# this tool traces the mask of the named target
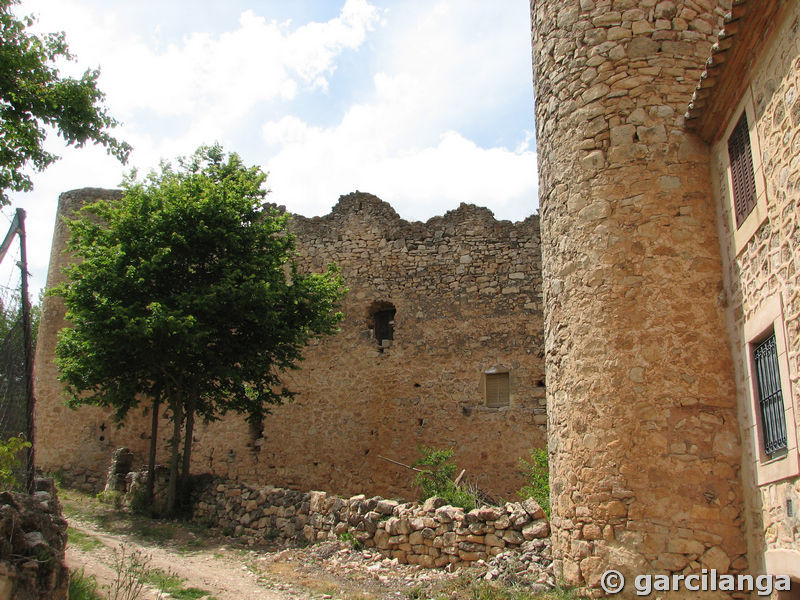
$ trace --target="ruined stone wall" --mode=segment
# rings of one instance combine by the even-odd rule
[[[417,564],[427,568],[451,565],[465,565],[506,552],[522,552],[532,549],[540,558],[538,565],[549,566],[549,526],[542,508],[532,499],[495,506],[484,506],[469,511],[446,504],[442,498],[430,498],[424,503],[403,503],[378,497],[367,498],[363,495],[344,498],[319,491],[301,492],[266,486],[254,486],[214,480],[197,492],[192,518],[199,522],[210,522],[223,528],[250,544],[266,543],[277,539],[310,543],[339,539],[348,533],[368,548],[374,548],[387,557],[404,564]]]
[[[366,193],[342,196],[330,215],[311,219],[293,217],[302,264],[319,271],[332,260],[339,264],[349,290],[341,306],[345,315],[340,333],[307,349],[301,369],[286,376],[289,387],[297,392],[296,400],[267,414],[261,432],[234,415],[212,424],[196,425],[192,472],[210,472],[230,479],[301,489],[320,489],[344,494],[364,493],[413,497],[412,472],[378,458],[379,454],[408,464],[418,458],[417,446],[455,447],[455,462],[467,471],[466,478],[492,494],[510,498],[524,484],[517,461],[545,443],[546,428],[538,217],[517,224],[495,220],[488,210],[467,205],[422,224],[402,221],[389,205]],[[41,446],[40,463],[46,469],[65,471],[78,484],[99,489],[113,448],[126,445],[144,463],[150,419],[145,415],[133,416],[122,430],[116,430],[106,413],[88,408],[74,414],[61,406],[61,393],[50,361],[59,307],[47,305],[45,342],[37,356],[38,433]],[[509,405],[488,408],[483,391],[485,371],[509,372]],[[370,308],[394,306],[393,340],[377,344]],[[63,230],[57,230],[55,246],[63,246]],[[54,261],[50,277],[55,280],[58,263]],[[65,204],[79,192],[61,196]],[[166,437],[168,426],[162,419],[161,431]]]
[[[720,212],[718,221],[725,259],[724,267],[729,326],[736,368],[737,384],[744,435],[745,480],[753,496],[751,519],[754,531],[751,541],[754,572],[762,572],[774,551],[794,553],[795,577],[800,576],[800,477],[797,440],[800,436],[800,298],[800,65],[800,4],[789,2],[787,11],[751,72],[749,85],[728,126],[722,124],[720,139],[713,147],[711,163],[715,197]],[[764,455],[759,435],[757,400],[749,372],[752,337],[771,327],[785,338],[783,396],[789,433],[789,452],[774,459]],[[733,217],[727,143],[729,131],[744,110],[750,125],[759,204],[750,218],[757,220],[751,227],[747,222],[739,229],[750,228],[754,234],[742,239]],[[786,573],[779,564],[773,572]]]
[[[683,115],[728,5],[711,1],[531,0],[540,179],[548,407],[551,466],[554,556],[568,583],[598,587],[601,572],[614,567],[626,574],[699,571],[702,566],[722,572],[746,569],[735,389],[721,302],[721,265],[710,183],[707,146],[684,129]]]

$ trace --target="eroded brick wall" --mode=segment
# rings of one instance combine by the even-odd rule
[[[466,477],[494,495],[509,498],[524,484],[517,461],[545,443],[546,428],[538,217],[516,223],[495,220],[488,210],[466,205],[422,224],[402,220],[388,204],[369,194],[357,193],[342,197],[329,215],[310,219],[294,217],[302,263],[320,271],[328,262],[337,261],[350,290],[341,305],[346,316],[339,334],[308,348],[301,370],[290,374],[286,381],[297,394],[295,402],[275,409],[264,420],[263,435],[235,415],[209,425],[197,424],[192,469],[238,480],[293,488],[415,497],[411,472],[378,458],[379,454],[408,464],[416,459],[418,445],[455,448],[455,462],[466,471]],[[88,408],[75,413],[61,406],[61,393],[51,361],[55,331],[61,326],[58,299],[47,299],[43,344],[37,357],[38,430],[41,466],[76,476],[75,483],[98,488],[114,447],[127,446],[144,463],[150,417],[135,414],[122,430],[116,430],[107,413]],[[487,408],[481,385],[483,372],[493,369],[510,373],[510,403],[500,408]],[[375,303],[390,303],[395,309],[393,341],[379,346],[369,326],[369,309]],[[58,228],[53,250],[63,247],[63,228]],[[62,195],[62,209],[66,208],[79,191]],[[49,286],[59,278],[55,259]],[[168,423],[162,419],[161,431],[166,439]]]
[[[598,588],[601,573],[614,567],[626,574],[697,571],[702,567],[731,571],[746,568],[735,390],[721,303],[721,265],[708,167],[708,147],[684,129],[683,116],[727,7],[711,1],[531,0],[539,159],[551,467],[554,557],[568,583]]]

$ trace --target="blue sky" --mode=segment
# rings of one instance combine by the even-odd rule
[[[63,65],[63,73],[78,75],[88,68],[101,68],[100,85],[111,113],[124,124],[114,133],[135,146],[129,166],[123,168],[99,148],[67,149],[52,135],[47,145],[64,159],[34,178],[35,192],[14,195],[12,204],[28,211],[29,251],[35,289],[44,284],[58,193],[81,187],[115,187],[132,165],[144,173],[162,159],[191,154],[199,144],[216,142],[269,172],[270,200],[306,216],[327,214],[339,196],[357,189],[378,194],[408,220],[424,220],[468,202],[490,207],[498,218],[520,220],[537,210],[537,185],[528,0],[502,0],[492,3],[476,0],[325,0],[193,2],[167,0],[23,0],[16,13],[38,15],[37,31],[64,31],[77,62]]]

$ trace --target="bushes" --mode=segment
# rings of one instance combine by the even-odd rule
[[[519,490],[518,494],[523,498],[532,498],[542,507],[549,520],[550,516],[550,497],[549,474],[548,452],[547,448],[541,448],[532,450],[529,461],[520,458],[520,466],[524,472],[528,483]]]
[[[0,440],[0,489],[6,490],[9,489],[21,489],[22,483],[17,476],[22,463],[22,459],[20,451],[31,447],[31,443],[19,437],[12,437],[5,441]]]
[[[422,489],[422,500],[435,496],[443,498],[448,504],[470,510],[475,509],[479,501],[476,495],[455,484],[453,480],[457,467],[451,460],[454,452],[453,448],[445,449],[437,449],[422,447],[418,450],[423,456],[413,463],[413,467],[422,468],[417,474],[413,483]]]

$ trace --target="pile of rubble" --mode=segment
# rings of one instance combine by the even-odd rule
[[[32,495],[8,491],[0,493],[0,600],[66,600],[69,582],[69,572],[64,561],[65,548],[67,540],[67,521],[63,518],[53,482],[49,479],[36,479],[36,492]]]

